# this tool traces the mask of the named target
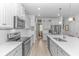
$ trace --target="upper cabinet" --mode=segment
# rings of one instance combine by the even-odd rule
[[[35,16],[33,15],[30,16],[31,22],[31,26],[35,26]]]
[[[17,7],[16,6],[17,4],[12,3],[14,4],[10,3],[3,3],[5,4],[0,4],[0,29],[8,29],[13,28],[13,22],[14,16],[16,16],[17,11],[16,13],[17,8],[16,10]]]
[[[35,16],[33,15],[29,15],[29,20],[27,20],[27,24],[31,30],[34,30],[35,24]]]
[[[25,20],[26,15],[25,14],[25,8],[22,6],[23,5],[18,3],[17,6],[17,17],[18,15],[21,19]]]
[[[26,14],[26,12],[27,12],[22,4],[18,4],[17,9],[17,17],[18,15],[21,19],[25,20],[25,29],[30,29],[31,23],[31,19],[29,14]]]
[[[25,13],[24,8],[20,5],[22,4],[17,3],[19,4],[15,3],[3,3],[1,4],[0,5],[0,29],[9,29],[14,28],[14,16],[19,16],[21,18],[19,19],[25,20]]]

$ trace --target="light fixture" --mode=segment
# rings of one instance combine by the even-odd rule
[[[36,8],[39,10],[40,10],[40,8]]]
[[[62,21],[61,16],[62,18],[61,12],[62,8],[59,8],[58,12],[58,16],[59,22],[57,23],[62,24]]]
[[[58,13],[58,17],[60,17],[61,16],[61,12],[62,8],[59,8]]]
[[[59,12],[58,14],[58,18],[60,16]]]
[[[59,23],[60,24],[62,24],[61,20]]]
[[[41,14],[37,15],[40,16],[40,15]]]
[[[69,17],[68,20],[69,22],[70,20],[70,22],[75,20],[75,17]],[[71,4],[69,5],[70,11],[70,16],[72,15],[71,12],[72,14],[71,9]]]
[[[73,17],[71,17],[67,20],[72,21],[73,21]]]

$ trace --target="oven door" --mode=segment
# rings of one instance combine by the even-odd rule
[[[24,42],[24,56],[28,56],[28,55],[30,52],[31,42],[29,38],[28,40]]]

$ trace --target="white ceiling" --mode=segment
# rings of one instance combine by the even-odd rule
[[[26,9],[26,11],[30,14],[34,14],[32,15],[38,16],[40,13],[40,17],[57,17],[58,16],[59,8],[62,8],[61,12],[63,17],[65,17],[74,16],[79,14],[79,3],[71,3],[71,10],[70,8],[70,4],[68,3],[23,3],[23,4]],[[40,10],[36,9],[40,7]],[[71,12],[70,13],[70,11],[71,11]]]

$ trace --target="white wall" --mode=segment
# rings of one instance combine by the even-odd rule
[[[70,35],[74,36],[79,37],[79,15],[77,16],[75,16],[75,21],[71,22],[68,21],[68,19],[65,19],[64,22],[65,25],[69,25],[69,31],[65,31],[64,34]]]

